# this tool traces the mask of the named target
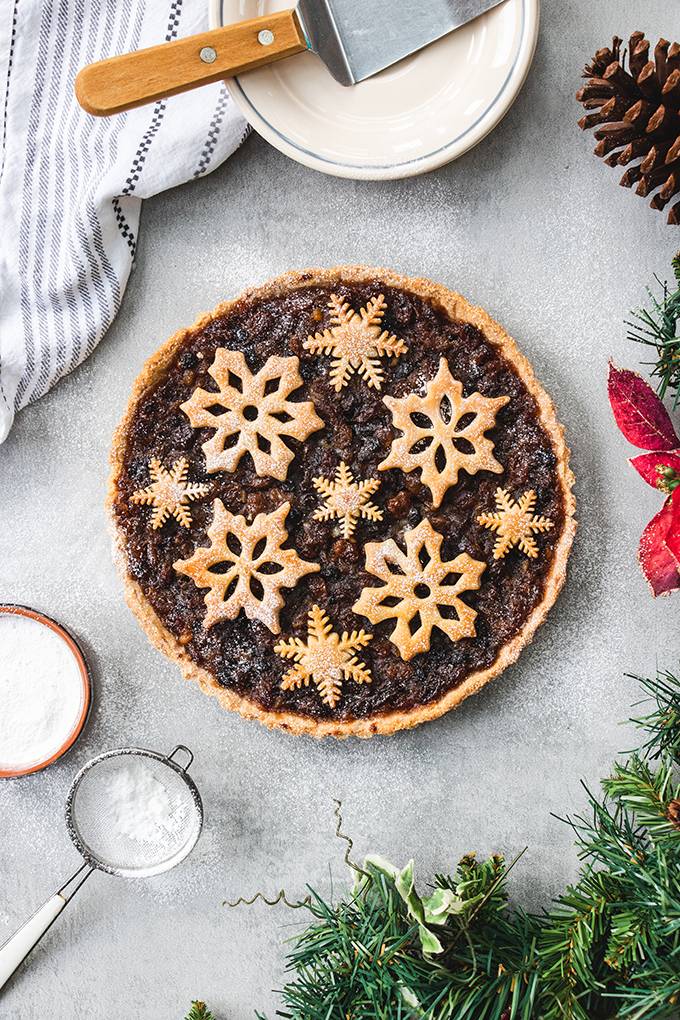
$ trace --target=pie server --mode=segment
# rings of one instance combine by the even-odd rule
[[[298,7],[90,64],[80,71],[74,84],[79,105],[96,116],[110,115],[244,72],[309,49],[317,54],[340,85],[349,86],[372,76],[505,1],[501,0],[319,0],[300,0]]]

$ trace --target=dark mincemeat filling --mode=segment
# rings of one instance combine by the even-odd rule
[[[329,385],[330,358],[308,354],[302,346],[307,336],[330,325],[327,304],[331,289],[314,286],[262,301],[243,302],[186,340],[165,377],[139,402],[131,425],[115,510],[125,540],[129,573],[139,584],[159,617],[192,657],[224,686],[252,700],[265,710],[286,710],[314,718],[354,719],[436,701],[472,673],[492,665],[502,646],[517,634],[542,595],[554,548],[564,526],[564,510],[552,441],[538,420],[536,403],[517,374],[475,326],[450,320],[446,314],[421,298],[376,282],[361,285],[349,284],[332,288],[356,309],[381,292],[388,302],[383,327],[404,339],[410,350],[397,359],[381,359],[386,379],[378,393],[355,374],[339,395]],[[284,481],[257,477],[247,453],[234,473],[206,474],[202,446],[215,430],[193,428],[179,407],[197,387],[217,389],[207,371],[219,346],[243,351],[251,371],[259,370],[270,355],[297,355],[305,385],[291,399],[311,399],[326,426],[301,443],[289,441],[296,454]],[[480,590],[462,595],[465,602],[477,610],[476,636],[453,643],[439,630],[433,630],[430,651],[405,662],[389,639],[395,620],[374,626],[351,611],[364,586],[380,586],[379,580],[363,571],[363,543],[394,538],[400,543],[405,529],[414,528],[424,516],[445,536],[441,558],[452,559],[461,551],[487,563]],[[203,629],[205,591],[172,569],[174,560],[190,557],[197,545],[206,545],[214,497],[250,521],[259,512],[270,512],[286,500],[292,505],[287,520],[289,540],[303,559],[320,563],[320,573],[305,576],[294,589],[284,589],[280,637],[244,616]],[[382,396],[403,396],[434,376],[442,354],[467,395],[477,391],[488,397],[508,395],[511,401],[497,413],[495,429],[488,433],[505,473],[461,474],[436,511],[418,473],[376,470],[397,435]],[[279,685],[288,666],[272,649],[281,636],[306,636],[307,611],[314,602],[327,610],[338,632],[364,627],[375,635],[359,656],[373,672],[370,686],[344,682],[340,702],[333,710],[323,704],[314,686],[284,693]],[[193,526],[184,530],[172,519],[156,532],[149,527],[149,510],[129,503],[132,492],[148,484],[148,461],[154,455],[167,465],[183,455],[190,460],[189,480],[210,483],[210,495],[191,505]],[[537,512],[554,520],[554,530],[536,537],[541,555],[533,561],[515,549],[499,562],[492,559],[494,535],[476,522],[477,514],[494,509],[494,492],[500,484],[516,497],[530,487],[537,491]],[[359,521],[354,540],[339,538],[339,523],[311,520],[320,500],[311,481],[317,475],[332,476],[343,458],[358,478],[378,477],[382,484],[372,500],[385,510],[383,522]]]

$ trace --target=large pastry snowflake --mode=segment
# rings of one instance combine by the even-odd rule
[[[175,570],[190,577],[199,588],[209,588],[204,598],[207,611],[203,625],[206,630],[222,619],[234,620],[242,608],[249,619],[257,619],[277,635],[280,631],[279,612],[285,603],[280,589],[294,587],[303,575],[320,570],[319,564],[302,560],[294,549],[281,548],[288,536],[285,520],[291,505],[286,502],[270,513],[259,513],[250,526],[243,516],[235,516],[226,509],[220,499],[214,500],[214,518],[207,533],[211,546],[197,548],[191,558],[174,562]]]
[[[404,532],[405,553],[391,538],[381,543],[366,543],[366,569],[385,583],[380,588],[364,588],[359,599],[353,607],[353,611],[366,617],[374,625],[393,618],[398,621],[389,638],[399,649],[402,659],[409,660],[415,655],[429,650],[432,630],[436,626],[453,641],[475,636],[476,611],[464,603],[459,596],[464,592],[479,589],[486,564],[462,553],[450,561],[441,561],[442,535],[434,530],[427,519],[422,519],[416,528]]]
[[[184,458],[177,459],[169,471],[159,459],[154,457],[149,462],[150,484],[132,494],[130,498],[131,503],[153,506],[151,517],[151,525],[154,530],[160,528],[170,516],[174,517],[182,527],[189,528],[192,520],[188,503],[206,494],[209,490],[209,485],[200,483],[191,483],[187,482],[188,470],[188,461]]]
[[[380,481],[376,479],[355,481],[351,471],[343,460],[336,471],[335,480],[322,476],[314,477],[313,482],[315,488],[323,498],[324,505],[318,508],[313,515],[315,520],[324,521],[336,519],[342,520],[342,533],[344,538],[350,538],[354,533],[359,517],[376,521],[382,521],[383,511],[370,502],[370,496],[374,494],[380,486]]]
[[[527,490],[516,503],[505,489],[497,488],[495,495],[497,512],[480,514],[476,519],[479,523],[497,534],[493,552],[494,559],[502,559],[515,545],[530,558],[537,558],[538,548],[532,534],[547,532],[554,526],[551,520],[543,516],[534,515],[536,496],[534,490]]]
[[[281,437],[288,437],[303,441],[311,434],[324,426],[311,401],[292,402],[288,396],[304,384],[298,370],[298,357],[270,357],[260,371],[254,374],[249,370],[242,352],[219,347],[209,371],[219,388],[215,393],[198,387],[181,407],[194,427],[215,429],[216,433],[203,447],[208,472],[224,471],[233,472],[245,454],[250,453],[257,474],[283,480],[294,455]]]
[[[384,375],[379,359],[385,356],[397,357],[409,350],[403,341],[380,327],[387,306],[383,295],[373,298],[358,313],[333,293],[328,303],[332,313],[330,328],[307,338],[302,346],[313,353],[333,356],[330,379],[335,390],[339,392],[347,384],[352,373],[356,371],[367,381],[369,387],[381,388]]]
[[[496,412],[510,401],[508,397],[487,398],[478,393],[464,398],[462,384],[452,377],[447,361],[442,357],[435,377],[429,382],[424,397],[413,392],[401,398],[384,397],[384,402],[392,412],[394,426],[404,434],[392,442],[390,453],[378,466],[379,470],[400,468],[407,473],[421,468],[421,482],[430,488],[434,508],[439,507],[448,488],[456,484],[461,468],[473,475],[482,469],[500,474],[504,468],[493,456],[494,443],[483,434],[495,425]],[[461,426],[462,419],[470,419]]]
[[[306,643],[296,637],[276,644],[274,651],[284,658],[294,660],[295,664],[282,678],[281,686],[283,690],[298,689],[313,682],[316,686],[323,702],[333,709],[340,699],[343,680],[353,680],[356,684],[371,683],[370,670],[360,661],[354,653],[369,643],[373,636],[363,631],[343,632],[342,637],[335,633],[328,616],[318,605],[314,605],[308,615],[308,635]]]

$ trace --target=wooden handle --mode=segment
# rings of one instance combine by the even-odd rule
[[[294,10],[287,10],[94,63],[80,70],[76,78],[75,91],[79,103],[88,112],[98,117],[117,113],[252,69],[305,50],[308,46]]]

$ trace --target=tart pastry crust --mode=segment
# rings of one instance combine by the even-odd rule
[[[372,736],[409,728],[448,712],[503,671],[517,659],[523,647],[529,643],[555,601],[564,582],[568,557],[576,529],[574,517],[573,475],[569,467],[569,452],[551,400],[537,381],[531,366],[504,329],[482,309],[471,305],[458,294],[428,280],[405,277],[386,269],[362,266],[341,266],[333,268],[290,272],[243,293],[237,299],[223,303],[188,328],[177,332],[147,361],[136,382],[126,411],[114,437],[111,457],[112,465],[108,497],[128,602],[152,642],[179,665],[186,679],[195,681],[225,707],[264,724],[297,734],[307,733],[316,737]],[[516,634],[502,646],[491,666],[469,674],[462,682],[434,700],[410,708],[386,711],[360,718],[337,719],[316,718],[289,711],[265,711],[253,700],[219,684],[210,672],[197,664],[156,614],[138,582],[128,573],[125,556],[125,537],[117,522],[115,507],[119,483],[124,472],[129,433],[139,402],[163,379],[185,342],[216,319],[250,301],[265,300],[314,286],[329,288],[333,294],[342,284],[371,284],[374,280],[412,294],[442,310],[452,320],[475,326],[517,373],[535,402],[538,421],[549,438],[555,455],[557,476],[564,512],[564,524],[554,544],[550,566],[544,578],[541,596]]]

